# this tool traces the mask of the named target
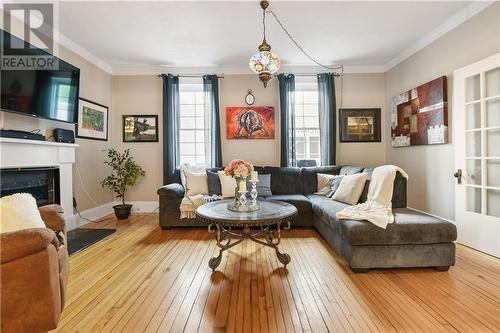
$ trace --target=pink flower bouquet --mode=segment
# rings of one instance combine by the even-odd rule
[[[253,165],[244,161],[240,159],[234,159],[224,170],[225,175],[230,176],[234,178],[239,179],[247,178],[251,173],[254,169]]]

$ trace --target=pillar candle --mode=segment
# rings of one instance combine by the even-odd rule
[[[256,171],[252,171],[251,173],[251,177],[250,179],[255,181],[258,180],[258,172]]]
[[[241,181],[239,185],[239,190],[241,191],[245,191],[247,190],[246,181]]]

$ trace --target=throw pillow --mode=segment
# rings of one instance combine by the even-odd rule
[[[7,196],[0,198],[0,232],[2,233],[34,228],[46,228],[46,226],[42,219],[37,206],[35,198],[31,194],[25,193],[17,193],[12,195]]]
[[[271,175],[269,174],[259,174],[258,179],[260,180],[257,184],[256,188],[258,192],[258,196],[263,197],[267,197],[272,196],[271,185]],[[247,190],[251,192],[252,186],[250,182],[250,181],[247,181]]]
[[[184,170],[184,174],[186,181],[186,196],[193,196],[199,194],[209,194],[208,185],[208,179],[206,171],[197,173]]]
[[[357,204],[361,195],[367,178],[367,174],[362,173],[360,174],[347,175],[343,177],[337,190],[332,196],[332,200],[333,200],[353,205]]]
[[[341,182],[344,175],[335,175],[330,181],[330,191],[327,195],[330,199],[337,190],[340,185]]]
[[[335,175],[318,173],[317,176],[317,190],[314,194],[327,196],[331,191],[331,182]]]
[[[186,171],[194,173],[198,173],[205,172],[205,167],[196,165],[197,166],[193,166],[185,163],[186,164],[182,164],[179,169],[180,170],[180,174],[181,184],[184,188],[187,193],[186,180],[185,171]]]
[[[214,171],[206,171],[208,179],[208,185],[209,195],[220,195],[222,194],[221,183],[219,177],[218,172]]]
[[[223,171],[218,171],[218,173],[221,185],[221,194],[223,198],[229,198],[234,197],[234,194],[236,186],[236,181],[233,177],[225,175]]]

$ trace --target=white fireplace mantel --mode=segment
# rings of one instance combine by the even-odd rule
[[[52,167],[58,167],[60,178],[60,203],[64,210],[64,214],[67,219],[73,217],[73,187],[72,164],[75,163],[75,150],[78,146],[77,144],[59,143],[55,142],[6,138],[0,138],[0,168]]]

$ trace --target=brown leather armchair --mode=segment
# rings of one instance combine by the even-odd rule
[[[4,233],[0,235],[1,261],[0,271],[1,279],[0,289],[1,293],[1,332],[44,332],[56,328],[64,307],[69,268],[68,254],[66,240],[66,228],[61,206],[51,205],[38,208],[47,228],[36,228]]]

